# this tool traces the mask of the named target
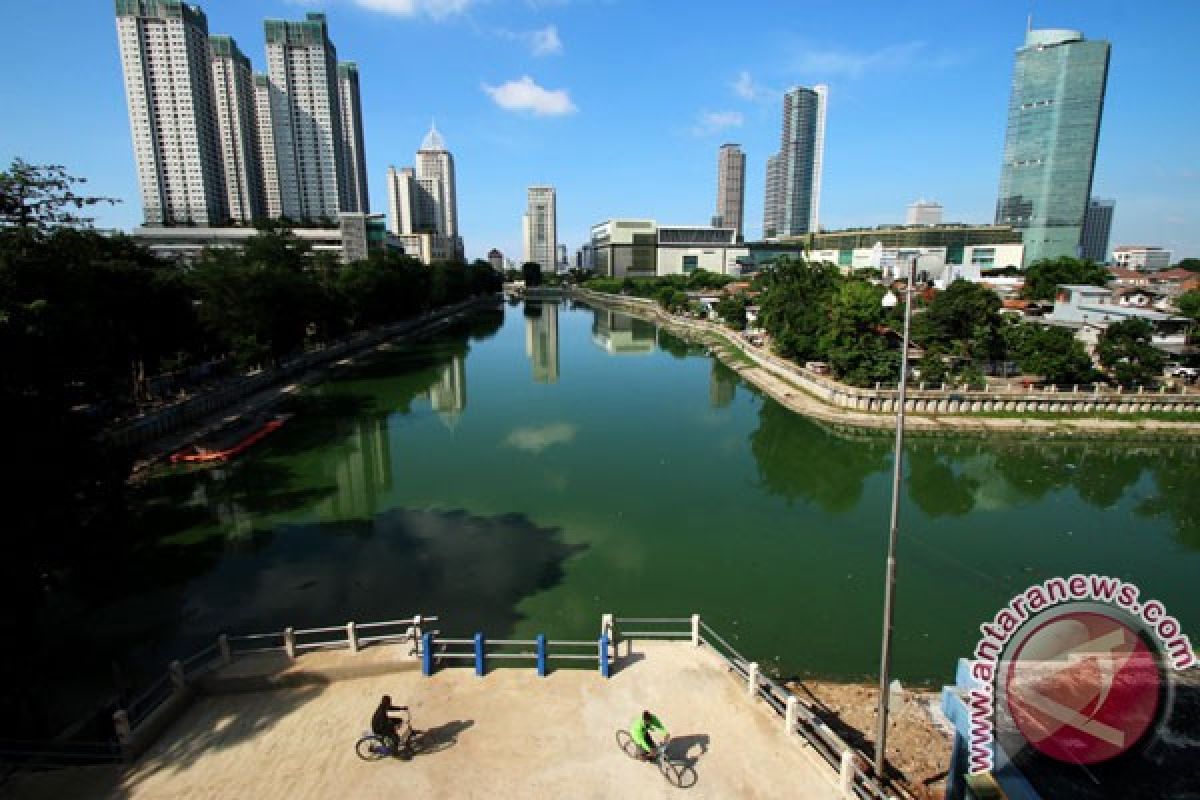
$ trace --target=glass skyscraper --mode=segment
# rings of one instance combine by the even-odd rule
[[[822,84],[812,88],[794,87],[786,92],[783,99],[783,118],[780,152],[768,159],[764,213],[764,237],[770,238],[802,235],[819,230],[819,211],[823,165],[825,124],[828,88]]]
[[[1024,46],[1017,50],[995,223],[1012,226],[1023,233],[1026,265],[1043,258],[1079,255],[1084,221],[1090,199],[1097,143],[1108,71],[1110,44],[1105,41],[1087,41],[1078,30],[1028,30]]]

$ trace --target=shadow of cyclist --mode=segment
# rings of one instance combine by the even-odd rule
[[[709,751],[710,737],[706,734],[689,734],[671,738],[667,745],[667,754],[673,761],[693,768],[701,757]]]

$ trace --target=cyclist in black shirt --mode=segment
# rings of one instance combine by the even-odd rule
[[[407,734],[403,730],[405,723],[403,719],[398,719],[391,716],[390,712],[407,711],[409,707],[392,705],[391,697],[384,694],[371,719],[371,729],[373,733],[381,737],[394,753],[399,753],[402,743],[406,743]]]

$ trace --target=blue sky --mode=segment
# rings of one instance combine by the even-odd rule
[[[942,202],[949,221],[990,222],[994,210],[1013,57],[1031,10],[1037,27],[1071,27],[1113,42],[1112,62],[1093,193],[1117,199],[1112,243],[1160,244],[1180,255],[1200,256],[1200,66],[1200,3],[1188,0],[1136,4],[1123,0],[968,0],[832,3],[799,0],[727,2],[687,0],[204,0],[211,32],[232,34],[259,70],[264,69],[263,18],[301,18],[306,10],[325,10],[339,58],[360,63],[372,209],[386,212],[384,177],[388,164],[407,165],[433,118],[456,157],[460,215],[469,257],[483,256],[494,245],[518,260],[525,186],[545,182],[558,187],[559,238],[575,250],[592,224],[612,216],[649,216],[668,223],[707,223],[714,210],[716,150],[723,141],[741,142],[747,154],[746,232],[760,234],[765,159],[778,148],[781,91],[791,85],[830,85],[822,224],[832,228],[902,221],[906,204],[921,196]],[[0,15],[6,46],[0,50],[0,157],[65,164],[97,193],[123,198],[123,205],[99,212],[98,225],[129,228],[141,219],[110,0],[58,0],[52,3],[4,3]]]

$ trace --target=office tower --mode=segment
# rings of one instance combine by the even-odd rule
[[[494,248],[488,252],[487,259],[490,266],[496,271],[502,273],[505,271],[505,259],[502,252]]]
[[[769,209],[767,222],[774,222],[774,236],[795,236],[819,230],[819,210],[823,164],[824,136],[828,88],[822,84],[812,88],[794,87],[784,94],[781,145],[774,168],[768,163],[767,205]]]
[[[555,271],[555,259],[557,247],[556,210],[556,190],[549,186],[530,186],[527,195],[527,210],[523,217],[524,261],[538,263],[543,273],[551,273]]]
[[[369,214],[369,202],[358,66],[353,62],[342,62],[337,65],[339,108],[341,116],[345,174],[344,179],[347,195],[347,204],[342,210]]]
[[[250,223],[264,216],[266,209],[258,132],[258,116],[255,102],[256,92],[250,61],[240,50],[234,40],[227,36],[209,36],[212,72],[212,90],[216,114],[229,217],[238,223]]]
[[[256,128],[258,159],[261,171],[265,209],[268,217],[277,218],[283,215],[282,202],[274,141],[274,132],[272,120],[272,108],[274,104],[271,97],[273,90],[267,74],[254,73],[253,78],[256,117],[257,121]]]
[[[417,152],[416,161],[416,179],[429,198],[436,198],[436,203],[428,206],[429,212],[435,220],[438,232],[454,240],[459,236],[456,196],[456,177],[453,157],[434,124],[430,129]]]
[[[941,225],[943,221],[943,207],[935,202],[920,199],[908,206],[906,216],[905,224],[910,226],[917,225]]]
[[[781,210],[780,189],[782,178],[780,172],[780,158],[779,153],[768,157],[766,169],[763,233],[763,238],[775,238],[779,233]]]
[[[430,129],[416,154],[416,167],[388,168],[387,189],[392,231],[403,239],[406,251],[427,263],[444,258],[463,258],[464,249],[459,233],[456,200],[456,177],[453,157],[435,126]]]
[[[1017,50],[995,223],[1011,225],[1023,233],[1026,265],[1041,259],[1078,255],[1091,189],[1111,49],[1107,41],[1086,41],[1080,31],[1056,30],[1027,30],[1024,46]]]
[[[228,215],[217,125],[212,93],[212,70],[209,53],[207,19],[199,7],[174,0],[116,0],[116,22],[135,159],[146,224],[222,224]]]
[[[270,83],[271,112],[282,214],[296,220],[335,219],[340,211],[350,207],[345,178],[345,157],[338,87],[336,50],[329,38],[325,14],[310,12],[303,21],[266,20],[265,25],[268,76]]]
[[[734,228],[737,237],[741,238],[743,234],[744,189],[745,185],[745,155],[738,144],[723,144],[719,150],[718,161],[716,212],[714,219],[714,227]]]
[[[1099,264],[1106,263],[1108,256],[1111,227],[1115,203],[1110,199],[1093,198],[1089,201],[1085,214],[1081,237],[1081,257]]]

